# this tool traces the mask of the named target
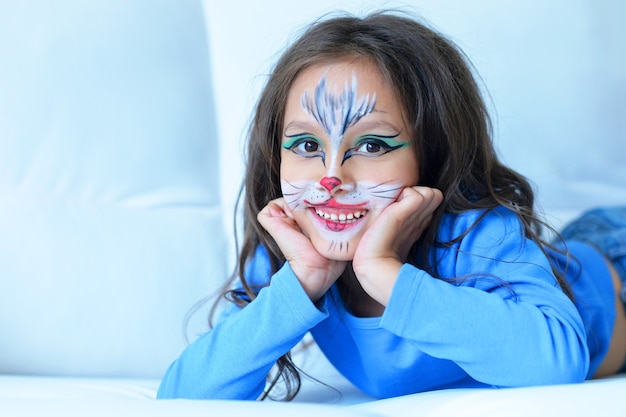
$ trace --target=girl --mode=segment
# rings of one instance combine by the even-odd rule
[[[250,131],[244,189],[244,239],[239,258],[236,288],[225,292],[232,302],[213,328],[189,346],[169,368],[159,389],[159,398],[264,399],[280,378],[286,383],[288,400],[296,395],[301,380],[288,352],[309,332],[331,363],[357,387],[375,397],[389,397],[446,387],[515,386],[577,382],[594,375],[614,372],[623,364],[626,342],[610,344],[617,312],[623,321],[623,309],[617,307],[609,263],[588,245],[578,243],[569,248],[581,262],[571,262],[565,251],[543,241],[539,235],[542,224],[533,211],[533,193],[525,178],[498,162],[491,140],[488,114],[464,56],[444,37],[412,19],[381,12],[364,18],[340,17],[314,23],[282,56],[263,90]],[[577,310],[567,279],[571,280],[581,307]],[[266,384],[267,375],[276,363],[277,375]]]

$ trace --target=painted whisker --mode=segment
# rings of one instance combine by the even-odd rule
[[[300,190],[304,189],[304,187],[299,187],[290,182],[286,180],[283,179],[280,181],[286,184],[295,189]]]
[[[387,189],[374,191],[370,191],[371,194],[381,194],[386,193],[393,192],[403,189],[401,188],[405,188],[402,186],[398,186],[398,187]]]
[[[393,200],[397,198],[397,194],[395,191],[398,191],[396,190],[390,190],[389,192],[393,191],[395,192],[393,194],[389,196],[383,194],[387,193],[383,191],[379,192],[373,192],[370,194],[377,198],[384,199],[389,199]]]
[[[338,251],[348,253],[349,249],[349,242],[339,241],[332,240],[329,244],[328,250],[331,251],[335,250],[337,248],[337,244],[339,246]]]
[[[303,208],[303,209],[307,207],[302,201],[298,201],[299,199],[299,197],[291,200],[289,200],[285,199],[286,202],[292,210]]]

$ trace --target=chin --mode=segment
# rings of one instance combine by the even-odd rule
[[[314,246],[318,253],[328,259],[339,261],[352,261],[354,257],[355,252],[358,245],[359,239],[352,239],[348,241],[333,240],[329,240],[318,237],[311,239]]]
[[[346,261],[350,262],[352,261],[354,257],[354,253],[344,254],[340,254],[332,252],[328,252],[326,253],[322,253],[322,255],[328,259],[336,261]]]
[[[299,212],[295,218],[296,222],[299,224],[303,231],[310,239],[318,253],[328,259],[340,261],[352,261],[361,237],[367,227],[368,221],[364,218],[340,223],[336,221],[322,218],[315,214],[315,210],[310,209]]]

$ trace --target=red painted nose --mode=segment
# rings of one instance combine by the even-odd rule
[[[341,180],[339,178],[335,177],[324,177],[320,180],[320,184],[330,192],[336,187],[340,185],[341,184]]]

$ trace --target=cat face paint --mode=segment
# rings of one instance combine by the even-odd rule
[[[396,200],[402,189],[418,183],[418,168],[416,159],[410,146],[410,134],[404,123],[402,109],[392,90],[388,87],[373,65],[362,62],[340,62],[330,65],[310,67],[298,76],[290,91],[286,108],[281,154],[281,183],[283,195],[292,210],[295,220],[312,242],[318,252],[330,259],[351,260],[361,237],[383,209]]]

